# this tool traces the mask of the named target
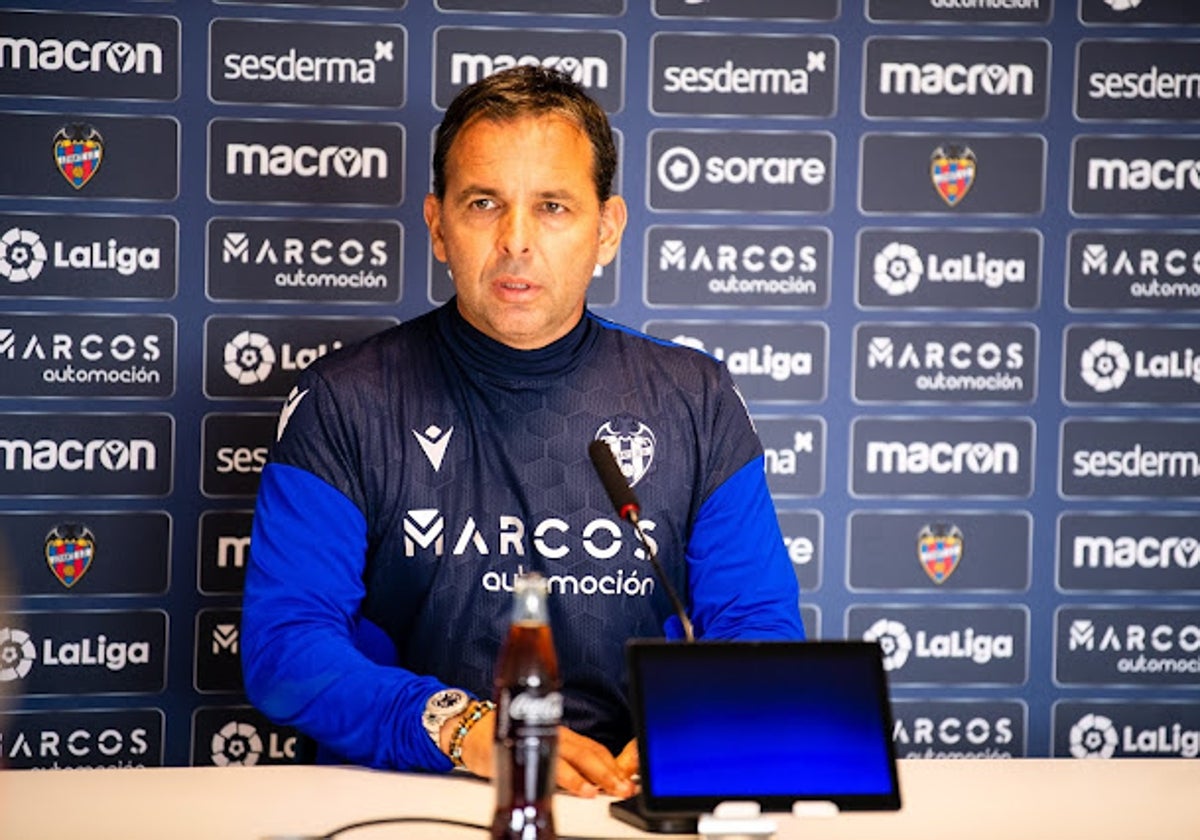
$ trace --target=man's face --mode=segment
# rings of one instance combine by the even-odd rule
[[[445,198],[427,195],[423,209],[435,257],[450,267],[462,317],[489,337],[520,350],[543,347],[569,332],[582,314],[587,289],[597,264],[606,265],[615,257],[626,220],[624,201],[617,196],[600,205],[593,180],[593,150],[583,130],[558,115],[542,115],[501,122],[479,119],[466,124],[454,141],[445,160]]]

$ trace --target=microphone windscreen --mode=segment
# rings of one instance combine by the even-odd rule
[[[616,459],[607,442],[597,439],[590,443],[588,449],[589,455],[608,496],[620,518],[628,519],[631,514],[638,514],[640,507],[637,498],[621,471]]]

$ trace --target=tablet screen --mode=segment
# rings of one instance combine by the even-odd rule
[[[701,642],[690,644],[640,640],[629,643],[629,653],[635,717],[638,721],[643,800],[650,809],[672,811],[705,810],[726,799],[756,800],[768,810],[787,810],[798,800],[830,800],[843,809],[894,809],[900,807],[886,680],[877,644],[862,642]]]

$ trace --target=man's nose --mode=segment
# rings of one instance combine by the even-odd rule
[[[498,246],[508,256],[520,256],[529,251],[534,233],[533,228],[534,221],[532,211],[518,208],[511,208],[504,214],[499,234]]]

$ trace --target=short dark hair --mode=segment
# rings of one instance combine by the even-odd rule
[[[617,155],[610,125],[604,110],[576,83],[562,71],[535,65],[519,65],[488,76],[464,88],[451,102],[437,131],[433,155],[433,192],[439,199],[444,198],[446,186],[445,171],[446,159],[456,138],[466,125],[476,119],[507,121],[526,116],[557,114],[576,124],[587,135],[593,150],[593,175],[599,200],[603,203],[610,198],[617,165]]]

